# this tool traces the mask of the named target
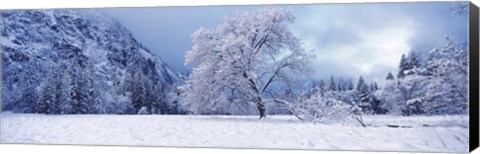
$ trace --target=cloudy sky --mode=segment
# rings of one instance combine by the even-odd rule
[[[283,5],[282,7],[292,8],[296,17],[296,22],[290,25],[291,31],[302,40],[304,47],[308,50],[315,50],[317,57],[312,64],[316,71],[316,77],[327,79],[331,74],[337,77],[355,79],[362,75],[369,80],[373,80],[381,82],[389,71],[396,73],[401,54],[407,53],[411,50],[419,52],[425,52],[435,47],[445,44],[445,35],[453,37],[458,40],[463,41],[467,40],[468,19],[467,15],[452,17],[449,12],[449,7],[453,4],[448,2],[437,2],[431,3],[425,2],[423,3],[380,3],[346,4],[296,5]],[[175,69],[181,72],[189,70],[184,64],[184,54],[192,47],[191,34],[200,27],[212,28],[221,23],[224,16],[233,16],[238,10],[245,11],[254,10],[264,6],[214,6],[210,7],[170,7],[148,8],[125,8],[103,9],[106,13],[118,19],[145,46],[158,55],[167,63]]]

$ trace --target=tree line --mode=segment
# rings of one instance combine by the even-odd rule
[[[64,55],[66,59],[61,59],[56,63],[51,66],[40,66],[36,57],[30,57],[27,62],[23,65],[24,69],[19,76],[19,89],[22,93],[18,100],[6,108],[15,112],[26,113],[67,114],[177,114],[182,112],[178,105],[178,101],[174,99],[169,99],[168,95],[173,95],[169,98],[175,98],[178,94],[171,92],[167,84],[159,81],[156,77],[157,73],[152,69],[145,68],[148,66],[154,66],[154,61],[146,60],[136,55],[129,57],[122,82],[113,82],[108,76],[100,75],[90,59],[84,55],[83,51],[77,48],[69,46],[70,47],[62,47],[71,51]],[[39,71],[39,67],[47,67],[47,72],[43,73]],[[37,77],[42,74],[44,74],[42,78]]]

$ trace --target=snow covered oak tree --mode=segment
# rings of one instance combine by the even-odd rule
[[[287,25],[294,22],[295,18],[290,10],[274,7],[269,7],[250,12],[238,12],[234,17],[226,17],[223,23],[214,29],[201,28],[192,34],[194,44],[191,50],[186,53],[186,59],[185,64],[193,68],[191,75],[182,88],[182,98],[190,112],[197,114],[203,113],[207,113],[215,108],[224,99],[226,92],[231,93],[232,89],[237,99],[236,103],[254,103],[259,113],[261,119],[266,116],[265,103],[279,101],[271,92],[272,86],[280,84],[289,85],[296,74],[303,73],[310,70],[307,66],[313,56],[312,52],[304,50],[301,46],[300,40],[288,29]]]

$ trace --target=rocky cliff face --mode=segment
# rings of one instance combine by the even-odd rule
[[[2,18],[0,22],[2,59],[2,105],[4,110],[11,110],[19,112],[81,113],[135,113],[142,108],[147,108],[150,113],[172,113],[178,111],[175,88],[181,81],[180,75],[174,71],[157,56],[141,45],[118,21],[103,14],[92,10],[16,10],[14,11],[1,11]],[[86,103],[86,112],[62,112],[61,108],[63,104],[75,106],[72,99]],[[82,88],[76,89],[82,98],[77,99],[77,93],[67,92],[77,85]],[[37,107],[45,104],[52,107],[47,112]],[[52,95],[52,101],[41,100],[45,95]],[[45,90],[48,85],[56,85],[50,93]],[[141,90],[141,93],[136,93],[135,89]],[[140,99],[134,100],[137,94]]]

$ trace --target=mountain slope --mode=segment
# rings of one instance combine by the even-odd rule
[[[87,105],[84,113],[136,113],[142,108],[147,108],[150,113],[172,113],[177,111],[175,88],[181,81],[181,77],[159,58],[144,47],[118,21],[103,14],[92,10],[19,10],[15,11],[1,11],[2,19],[0,25],[1,32],[2,66],[2,105],[4,110],[11,110],[19,112],[40,112],[37,106],[52,106],[55,110],[46,113],[66,113],[59,110],[62,105],[70,103],[77,98],[67,94],[68,87],[73,88],[77,85],[84,88],[77,89],[84,92],[80,100]],[[59,83],[55,89],[60,94],[53,96],[52,101],[40,100],[47,95],[54,95],[53,92],[48,93],[45,88],[55,83]],[[134,105],[134,84],[140,85],[141,95],[141,101]],[[31,99],[25,99],[28,89],[34,89],[31,95]],[[79,82],[69,81],[78,76]],[[28,68],[33,68],[30,74],[25,73]],[[31,83],[27,84],[28,79],[32,79]],[[71,105],[75,108],[75,100]],[[33,102],[24,100],[38,100]],[[18,108],[31,108],[26,110]]]

